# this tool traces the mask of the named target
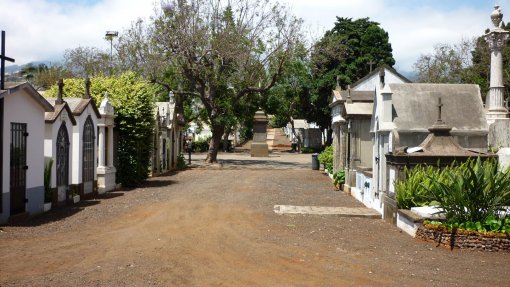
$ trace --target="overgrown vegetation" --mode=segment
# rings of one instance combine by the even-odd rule
[[[510,170],[502,171],[498,170],[498,160],[492,159],[483,161],[479,158],[470,160],[459,165],[451,165],[441,170],[430,167],[419,166],[410,171],[406,171],[407,180],[395,182],[397,203],[399,208],[407,208],[429,204],[439,206],[446,218],[446,225],[457,226],[463,225],[470,228],[474,226],[483,226],[495,224],[493,220],[502,219],[501,227],[505,225],[505,219],[507,215],[503,215],[504,207],[510,205]]]
[[[154,100],[155,96],[159,91],[156,86],[150,84],[142,80],[133,73],[129,72],[115,77],[97,77],[91,78],[91,95],[97,105],[99,105],[106,93],[107,93],[116,115],[115,122],[115,128],[118,132],[118,164],[116,180],[125,186],[129,187],[136,186],[143,182],[148,176],[148,170],[150,163],[154,122]],[[66,79],[64,82],[64,97],[81,97],[84,92],[84,83],[83,79]],[[52,86],[46,94],[50,97],[56,97],[58,92],[58,86]]]
[[[327,169],[329,173],[332,173],[333,169],[333,146],[327,146],[322,153],[319,154],[318,157],[319,162],[323,164],[325,169]]]
[[[334,172],[333,179],[333,183],[335,186],[336,187],[340,188],[341,185],[345,183],[345,170],[341,170],[335,173]]]
[[[180,171],[181,170],[186,168],[187,164],[184,157],[183,153],[180,153],[177,158],[177,167]]]
[[[431,227],[437,229],[444,228],[444,231],[450,232],[459,230],[464,230],[469,232],[486,233],[510,233],[510,220],[507,218],[501,218],[494,216],[489,216],[486,220],[482,221],[475,221],[477,222],[470,221],[459,223],[446,223],[438,221],[428,221],[424,223],[429,226],[426,227]]]
[[[435,178],[443,182],[442,171],[436,167],[419,165],[411,169],[405,168],[404,173],[405,180],[398,180],[395,184],[397,207],[401,209],[410,209],[411,207],[431,205],[430,199],[428,196],[428,190],[432,187],[431,178]]]

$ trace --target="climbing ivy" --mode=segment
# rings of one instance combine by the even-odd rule
[[[133,73],[129,72],[115,77],[97,77],[91,78],[91,84],[90,93],[95,102],[99,106],[105,94],[108,93],[108,97],[115,111],[115,128],[118,132],[118,159],[116,180],[124,186],[130,187],[140,185],[148,176],[148,169],[150,162],[154,122],[154,100],[156,95],[161,92],[157,87],[144,81]],[[75,79],[64,79],[64,97],[81,97],[84,92],[84,79]],[[58,85],[54,85],[45,93],[49,97],[56,97],[58,92]]]

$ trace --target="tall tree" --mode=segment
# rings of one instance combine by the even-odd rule
[[[67,49],[64,53],[64,67],[76,77],[88,77],[97,76],[110,75],[111,71],[111,67],[110,54],[95,47],[79,47],[72,49]]]
[[[466,73],[466,69],[472,65],[472,57],[471,52],[475,48],[476,39],[462,39],[459,43],[451,45],[452,44],[444,43],[436,44],[432,53],[428,54],[422,54],[414,64],[414,69],[417,73],[417,82],[442,83],[460,83],[465,81],[468,76]]]
[[[337,17],[334,27],[326,33],[314,46],[311,57],[313,70],[313,77],[316,84],[313,100],[314,106],[314,113],[309,120],[314,121],[322,128],[329,128],[331,124],[329,102],[331,92],[335,85],[337,78],[340,85],[344,88],[360,79],[370,72],[371,67],[373,69],[384,64],[391,66],[395,63],[392,53],[392,49],[387,32],[379,26],[379,23],[371,21],[367,18],[353,20],[350,18],[345,18]]]
[[[298,148],[300,148],[301,138],[296,133],[294,127],[294,119],[303,118],[307,118],[311,107],[312,78],[308,50],[302,44],[292,59],[285,64],[284,69],[284,73],[282,77],[275,86],[267,94],[265,107],[267,112],[275,115],[272,124],[281,127],[290,123],[292,128],[292,132],[298,140]]]
[[[199,107],[207,116],[207,122],[211,127],[213,136],[210,143],[208,161],[216,162],[218,149],[224,129],[246,114],[240,105],[247,103],[272,87],[283,73],[283,66],[293,52],[295,44],[300,37],[301,21],[288,13],[287,8],[270,0],[233,0],[228,2],[220,0],[170,0],[162,2],[162,8],[153,20],[150,27],[134,26],[133,33],[144,43],[135,43],[128,40],[128,45],[135,48],[129,53],[135,61],[142,60],[152,64],[152,68],[144,73],[154,81],[174,90],[183,89],[176,94],[191,95],[201,100]],[[168,73],[182,79],[180,87],[170,81]]]

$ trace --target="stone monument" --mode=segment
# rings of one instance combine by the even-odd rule
[[[488,142],[489,146],[495,149],[510,147],[510,123],[508,107],[505,103],[505,99],[503,79],[503,62],[501,50],[503,49],[509,36],[509,32],[501,28],[503,15],[499,6],[495,5],[495,9],[491,14],[491,19],[493,26],[485,36],[485,39],[488,44],[491,54],[490,85],[490,89],[486,101],[486,115],[489,126],[489,131]]]
[[[113,161],[114,155],[113,130],[115,125],[114,122],[115,115],[114,114],[114,109],[109,100],[107,93],[106,93],[100,105],[99,110],[101,117],[98,121],[99,136],[98,143],[98,164],[97,168],[98,186],[98,193],[101,194],[115,189],[116,185],[116,169]],[[90,82],[88,78],[86,80],[86,93],[89,94],[89,90]]]
[[[251,157],[269,157],[268,149],[267,138],[267,133],[266,131],[267,127],[268,119],[263,111],[260,110],[255,113],[254,119],[253,130],[254,135],[253,136],[253,140],[251,146]]]
[[[501,50],[505,47],[507,38],[509,37],[509,32],[501,28],[501,26],[503,15],[499,6],[500,5],[495,5],[495,9],[491,14],[491,19],[493,26],[485,36],[485,40],[488,44],[491,54],[490,83],[490,89],[486,100],[487,116],[487,120],[489,124],[494,123],[496,119],[503,119],[508,118],[508,111],[505,106],[504,88],[503,79],[503,62]]]

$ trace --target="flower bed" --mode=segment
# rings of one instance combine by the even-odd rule
[[[458,229],[453,232],[444,227],[426,224],[423,226],[419,227],[416,233],[416,238],[431,242],[435,242],[439,245],[451,248],[473,249],[482,251],[499,252],[497,251],[510,252],[510,236],[507,232],[507,234],[488,232],[481,233],[477,232]]]

